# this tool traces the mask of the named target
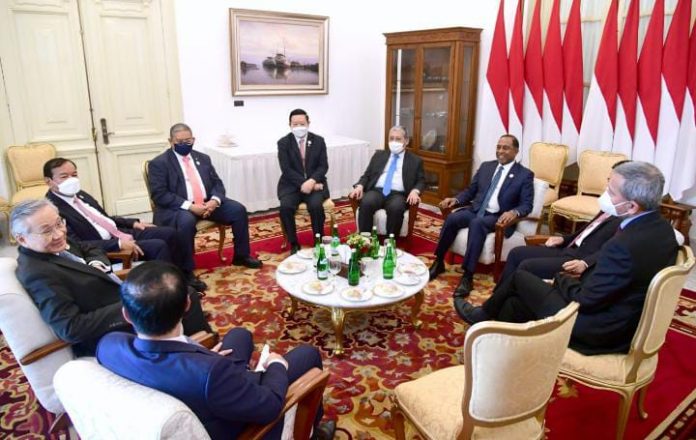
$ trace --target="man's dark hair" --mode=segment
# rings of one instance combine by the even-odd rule
[[[43,173],[44,177],[52,179],[53,177],[53,170],[63,165],[68,162],[77,168],[76,164],[72,160],[60,157],[54,158],[47,161],[44,165],[43,169]]]
[[[309,117],[306,111],[302,109],[298,108],[291,111],[289,117],[289,123],[290,123],[293,116],[298,115],[304,115],[308,123],[309,121]]]
[[[176,123],[170,128],[169,137],[170,139],[174,139],[175,132],[176,133],[182,131],[188,131],[192,133],[191,129],[187,124],[183,123]]]
[[[509,138],[512,140],[512,144],[515,149],[519,150],[519,140],[513,135],[508,133],[501,136],[499,137],[504,138]]]
[[[137,332],[150,336],[158,336],[173,330],[185,314],[187,302],[188,288],[182,272],[172,264],[159,261],[149,261],[141,264],[130,271],[126,280],[121,287],[121,300]]]

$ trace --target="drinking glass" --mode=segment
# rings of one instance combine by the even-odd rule
[[[341,271],[342,267],[342,260],[340,256],[341,255],[330,255],[328,261],[329,259],[329,270],[332,275],[332,279],[335,279],[336,275]]]

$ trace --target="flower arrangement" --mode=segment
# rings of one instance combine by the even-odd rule
[[[346,239],[346,243],[351,249],[355,249],[358,251],[359,257],[361,257],[369,254],[370,250],[370,237],[364,236],[357,232],[349,235]]]

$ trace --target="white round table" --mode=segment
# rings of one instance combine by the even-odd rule
[[[289,294],[291,301],[290,317],[292,317],[297,308],[298,301],[311,306],[324,308],[330,311],[334,328],[336,343],[334,354],[340,355],[344,352],[343,341],[343,332],[346,313],[350,312],[383,309],[415,297],[411,315],[412,324],[418,329],[423,324],[417,317],[424,298],[423,289],[429,280],[427,267],[416,257],[408,253],[399,251],[400,255],[397,260],[397,267],[395,271],[395,279],[400,272],[401,265],[423,265],[423,270],[419,275],[409,274],[418,281],[412,285],[404,285],[392,280],[388,280],[401,287],[403,293],[397,297],[384,297],[373,294],[368,300],[358,302],[345,299],[341,294],[343,290],[349,287],[347,279],[337,275],[329,280],[334,285],[330,292],[325,294],[308,294],[303,289],[306,283],[317,280],[316,270],[313,266],[313,260],[301,257],[297,254],[288,257],[280,263],[279,268],[288,262],[297,262],[305,264],[307,268],[303,271],[295,274],[286,273],[276,270],[275,274],[278,285]],[[366,291],[372,289],[377,283],[389,282],[382,277],[382,257],[374,263],[378,265],[380,269],[371,281],[361,275],[359,286]]]

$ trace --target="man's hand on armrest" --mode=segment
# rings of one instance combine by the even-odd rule
[[[351,198],[359,200],[363,197],[363,186],[360,184],[356,184],[358,185],[355,185],[353,190],[349,194],[349,198]]]

